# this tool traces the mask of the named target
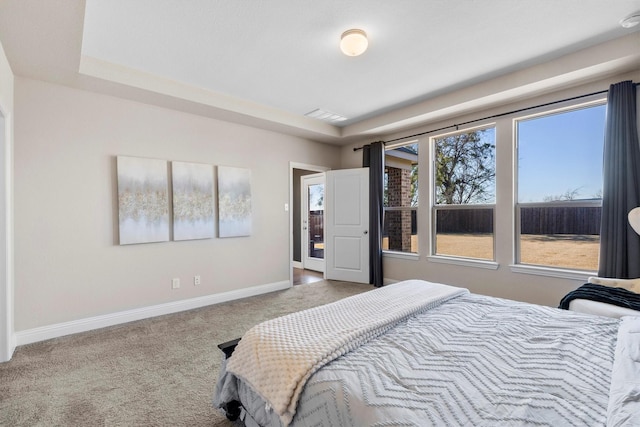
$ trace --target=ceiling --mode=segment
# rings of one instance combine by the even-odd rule
[[[620,27],[619,20],[640,9],[640,0],[320,0],[223,1],[201,0],[1,0],[0,5],[0,40],[15,74],[127,98],[202,115],[288,133],[340,145],[364,137],[381,136],[453,114],[600,77],[607,74],[640,69],[640,26],[630,30]],[[339,51],[340,33],[351,28],[361,28],[369,35],[369,49],[360,57],[348,57]],[[304,116],[316,108],[348,118],[335,125]]]

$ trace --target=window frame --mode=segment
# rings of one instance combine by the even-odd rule
[[[383,211],[386,217],[386,212],[416,212],[417,245],[416,252],[407,252],[399,250],[386,249],[382,249],[383,255],[397,258],[412,259],[418,259],[419,257],[421,244],[420,245],[419,232],[419,215],[420,197],[419,184],[418,182],[417,206],[383,206]],[[385,156],[387,151],[392,151],[402,147],[415,145],[417,149],[416,162],[418,166],[418,177],[420,173],[420,157],[421,139],[415,139],[384,146]],[[383,185],[383,197],[384,195],[385,189]],[[385,161],[385,163],[385,169],[387,166]],[[387,184],[387,192],[388,190],[388,182]]]
[[[436,152],[436,140],[454,135],[472,132],[479,130],[494,129],[494,166],[496,173],[498,168],[497,157],[498,148],[497,143],[499,130],[496,122],[488,122],[476,126],[460,129],[432,136],[428,139],[430,160],[429,164],[430,170],[428,171],[430,184],[429,189],[429,253],[427,260],[431,262],[460,265],[491,269],[496,269],[500,266],[497,262],[496,216],[498,195],[497,191],[497,172],[494,178],[494,203],[460,204],[437,204],[436,199],[436,172],[437,168],[436,163],[437,159]],[[459,209],[491,209],[493,221],[492,240],[492,259],[436,253],[437,239],[437,210],[457,210]]]
[[[590,200],[575,200],[540,202],[519,202],[519,135],[518,131],[520,122],[554,115],[558,115],[584,109],[607,105],[607,98],[599,98],[554,108],[545,109],[528,115],[512,118],[513,132],[513,173],[513,215],[514,219],[513,240],[513,264],[509,265],[513,272],[560,278],[584,280],[585,277],[597,274],[597,271],[570,267],[522,263],[521,258],[522,253],[521,246],[521,212],[522,208],[549,207],[602,207],[602,198]]]

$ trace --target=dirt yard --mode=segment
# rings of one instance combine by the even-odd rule
[[[599,236],[587,235],[522,235],[521,263],[527,264],[553,266],[565,268],[598,271]],[[484,259],[493,259],[493,241],[491,235],[453,234],[439,233],[437,240],[437,253],[441,255],[452,255]],[[412,236],[412,251],[417,253],[417,241],[416,236]],[[388,241],[383,239],[383,248],[388,248]]]
[[[521,262],[527,264],[535,264],[596,271],[598,270],[598,261],[600,240],[599,235],[555,235],[551,236],[539,235],[523,235],[521,246]]]

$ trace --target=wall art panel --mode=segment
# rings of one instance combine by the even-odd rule
[[[121,156],[117,156],[117,169],[119,216],[119,245],[167,241],[169,240],[169,205],[167,161],[154,159]]]
[[[219,225],[218,229],[219,237],[226,237],[249,236],[252,230],[251,205],[251,173],[250,169],[222,166],[218,166],[218,213]]]
[[[213,166],[205,164],[180,162],[174,161],[172,165],[173,211],[173,230],[174,240],[185,240],[213,238],[214,234]]]

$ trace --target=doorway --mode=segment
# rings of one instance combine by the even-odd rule
[[[290,226],[290,283],[300,283],[300,274],[305,278],[313,281],[322,279],[316,276],[323,276],[324,275],[312,270],[303,270],[303,254],[302,213],[302,177],[328,171],[327,167],[302,163],[290,162],[290,187],[289,208]],[[306,279],[303,283],[310,283]],[[294,268],[296,274],[294,279]]]

